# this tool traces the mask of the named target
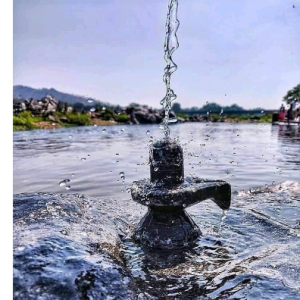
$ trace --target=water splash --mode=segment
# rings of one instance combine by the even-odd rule
[[[170,118],[169,113],[171,109],[171,102],[175,100],[177,96],[171,88],[171,75],[177,70],[177,66],[174,62],[172,58],[173,53],[179,46],[178,39],[176,33],[180,24],[177,18],[178,6],[178,0],[169,0],[168,11],[166,23],[166,35],[164,47],[164,58],[166,62],[166,66],[164,72],[163,80],[166,86],[166,94],[164,98],[159,102],[163,107],[165,111],[165,116],[163,121],[160,125],[160,128],[163,130],[166,137],[169,137],[170,133],[170,130],[168,126],[169,123],[177,122],[177,117]]]
[[[223,214],[222,215],[221,220],[218,231],[219,235],[221,233],[223,225],[227,217],[228,211],[228,209],[224,209],[226,210],[223,210]]]

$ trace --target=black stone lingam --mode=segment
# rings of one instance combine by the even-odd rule
[[[223,180],[208,180],[189,176],[184,178],[183,150],[178,141],[171,139],[163,139],[153,143],[150,148],[150,180],[146,179],[133,182],[131,189],[132,200],[149,207],[148,211],[137,227],[134,234],[134,239],[142,244],[153,248],[164,249],[173,249],[186,247],[201,235],[201,231],[184,209],[188,207],[207,199],[212,199],[221,209],[225,210],[229,209],[231,200],[231,186]]]

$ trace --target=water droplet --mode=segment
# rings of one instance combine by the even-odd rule
[[[106,107],[102,107],[102,110],[105,111],[106,109]]]
[[[69,135],[69,138],[73,138],[73,136],[71,135]]]
[[[93,103],[95,101],[91,98],[88,98],[87,101],[89,103]]]
[[[69,184],[67,187],[66,185],[66,190],[70,190],[71,188],[71,186]]]
[[[156,172],[160,169],[157,167],[153,169],[155,170],[154,171]]]
[[[261,113],[263,114],[264,112],[262,109]]]
[[[81,158],[81,161],[86,161],[86,158]]]
[[[186,207],[186,204],[181,205],[184,207]]]
[[[119,174],[120,176],[124,176],[126,174],[124,172],[120,172]]]
[[[150,133],[150,131],[148,129],[146,133],[148,136]]]
[[[218,233],[221,233],[222,227],[225,220],[227,216],[228,210],[227,208],[227,210],[223,210],[223,213],[221,219],[220,225],[218,231]]]
[[[96,111],[96,107],[95,109],[94,107],[90,109],[90,112],[95,112]]]
[[[102,132],[106,132],[106,129],[104,128],[103,127]]]
[[[122,127],[121,132],[124,132],[124,128],[123,129]]]
[[[76,175],[74,173],[70,176],[74,177]]]
[[[64,186],[71,181],[69,180],[71,179],[64,179],[66,180],[61,180],[63,181],[59,182],[59,186]]]
[[[119,153],[116,153],[116,156],[119,156]]]
[[[222,216],[221,221],[224,222],[226,218],[228,213],[228,209],[224,209],[226,210],[223,210],[223,212]]]

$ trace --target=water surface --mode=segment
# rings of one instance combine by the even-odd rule
[[[184,147],[186,175],[193,174],[207,178],[224,179],[231,183],[234,191],[231,208],[221,227],[222,210],[209,200],[189,208],[188,212],[204,234],[190,248],[179,251],[150,251],[132,241],[132,231],[147,210],[131,200],[126,188],[134,180],[149,177],[148,154],[149,141],[164,134],[155,126],[119,126],[103,127],[83,127],[53,130],[40,130],[14,133],[14,192],[49,192],[45,193],[16,195],[14,201],[14,215],[15,299],[25,299],[29,294],[33,300],[40,297],[51,300],[55,294],[62,299],[135,299],[143,300],[174,299],[194,300],[213,299],[270,299],[294,300],[300,297],[299,272],[300,222],[299,218],[300,198],[299,170],[300,160],[300,144],[299,129],[256,124],[219,124],[189,123],[172,126],[172,135],[179,138]],[[65,185],[59,186],[60,182],[67,179],[71,187],[68,191]],[[81,193],[87,196],[73,194]]]
[[[38,130],[19,132],[14,132],[14,193],[33,192],[81,193],[92,196],[100,196],[120,198],[127,197],[126,192],[128,186],[135,180],[149,177],[148,155],[149,150],[148,145],[151,138],[162,138],[163,134],[156,125],[123,125],[105,127],[85,127],[67,128],[52,130]],[[232,184],[233,191],[274,184],[288,180],[299,181],[300,175],[300,130],[296,126],[291,128],[274,126],[267,124],[191,123],[172,125],[172,137],[179,137],[184,148],[185,162],[185,175],[194,174],[200,177],[225,180]],[[65,179],[70,179],[70,191],[58,183]],[[120,172],[124,172],[125,179],[121,179]]]

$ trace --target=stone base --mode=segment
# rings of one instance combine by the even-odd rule
[[[181,207],[174,207],[170,208],[164,207],[150,207],[147,213],[143,218],[137,227],[133,238],[138,242],[149,247],[159,249],[175,249],[187,247],[201,235],[201,231],[185,210]]]

